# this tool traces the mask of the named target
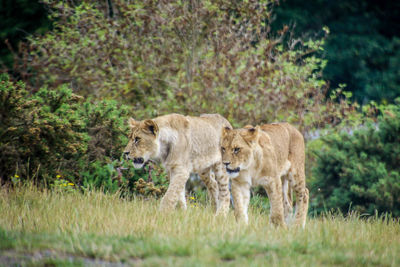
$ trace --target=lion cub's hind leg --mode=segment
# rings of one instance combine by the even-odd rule
[[[284,215],[285,221],[287,225],[290,225],[292,223],[293,217],[293,209],[292,194],[292,190],[289,185],[289,183],[288,176],[284,176],[283,178],[282,176],[282,189],[283,199]]]
[[[200,173],[199,175],[201,179],[204,183],[207,189],[209,198],[210,198],[212,205],[212,207],[213,205],[215,212],[218,206],[218,192],[219,194],[218,184],[215,178],[215,176],[214,172],[211,171],[211,169],[206,169],[206,170]]]
[[[308,212],[309,197],[309,193],[308,188],[304,187],[297,190],[295,188],[297,202],[296,205],[295,220],[295,224],[297,225],[301,225],[304,229],[305,227],[307,214]]]
[[[306,223],[306,219],[308,211],[309,197],[309,192],[305,185],[305,177],[304,172],[299,173],[295,173],[291,172],[289,175],[291,180],[290,182],[293,187],[294,191],[296,195],[296,202],[295,213],[294,224],[298,226],[302,226],[304,228]]]

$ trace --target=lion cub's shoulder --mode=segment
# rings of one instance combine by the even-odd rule
[[[269,123],[271,124],[266,124],[260,125],[260,129],[265,132],[269,134],[284,134],[288,132],[290,127],[290,124],[286,123]]]
[[[264,132],[268,134],[272,140],[274,140],[277,142],[285,142],[285,140],[289,141],[294,139],[297,140],[304,142],[304,140],[303,136],[295,127],[288,123],[284,122],[282,123],[275,123],[260,125],[260,129]]]
[[[200,118],[206,120],[217,128],[223,127],[227,127],[231,129],[232,129],[232,127],[228,120],[219,114],[202,114],[201,113]]]
[[[180,114],[174,113],[166,115],[160,116],[154,119],[161,129],[162,128],[167,127],[176,130],[183,130],[188,128],[189,126],[189,121],[187,117]]]

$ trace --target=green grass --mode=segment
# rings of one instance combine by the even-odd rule
[[[226,218],[214,216],[211,208],[203,205],[190,205],[187,211],[178,210],[169,214],[159,213],[157,200],[130,200],[120,199],[117,194],[109,195],[98,192],[90,192],[83,194],[76,192],[55,192],[44,190],[38,190],[31,186],[26,186],[14,190],[0,189],[0,264],[5,261],[29,266],[46,265],[59,266],[94,265],[120,262],[128,265],[151,266],[215,266],[219,265],[240,266],[374,266],[400,266],[400,227],[399,222],[387,217],[363,219],[355,215],[348,217],[328,215],[318,219],[309,219],[305,230],[292,228],[288,230],[273,227],[268,221],[268,215],[257,208],[251,208],[249,226],[237,224],[231,212]]]

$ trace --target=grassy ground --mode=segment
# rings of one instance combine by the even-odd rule
[[[17,264],[26,265],[92,265],[115,266],[128,265],[151,266],[214,266],[218,265],[241,266],[326,266],[334,265],[363,266],[400,266],[400,222],[385,218],[362,219],[354,215],[346,219],[341,216],[327,216],[316,219],[309,219],[305,230],[293,229],[286,230],[272,227],[268,222],[268,215],[256,209],[251,209],[249,226],[237,224],[231,212],[227,218],[214,217],[211,208],[200,205],[191,205],[186,212],[178,210],[170,214],[159,214],[157,200],[124,200],[115,195],[106,195],[95,191],[82,194],[75,192],[60,192],[40,191],[30,186],[12,190],[0,189],[0,264],[7,265]]]

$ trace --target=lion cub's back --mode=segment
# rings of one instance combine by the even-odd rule
[[[194,165],[194,169],[201,169],[205,166],[209,166],[216,163],[221,160],[220,147],[220,141],[222,133],[222,128],[230,126],[229,122],[224,118],[217,114],[205,114],[200,117],[194,117],[188,116],[186,117],[189,123],[188,132],[190,136],[191,159]]]
[[[281,140],[286,139],[291,140],[295,139],[299,139],[299,141],[304,140],[303,136],[295,127],[288,123],[284,122],[280,123],[274,123],[261,125],[260,128],[265,132],[272,138],[276,140]]]
[[[208,149],[215,146],[219,148],[219,144],[223,127],[230,127],[230,124],[225,118],[218,114],[203,114],[199,117],[186,116],[189,123],[189,133],[193,141],[196,145],[204,147],[204,149]]]
[[[271,123],[273,124],[268,124],[260,125],[261,130],[266,133],[267,133],[274,148],[275,152],[278,157],[278,160],[284,162],[288,158],[290,138],[290,132],[289,134],[288,124],[284,123]]]
[[[271,138],[276,151],[284,151],[280,152],[282,157],[287,157],[292,160],[296,157],[296,161],[304,162],[304,152],[305,148],[303,135],[298,131],[295,127],[288,123],[274,123],[270,124],[267,124],[260,126],[262,130],[266,132]]]
[[[212,124],[217,130],[219,130],[225,127],[230,127],[228,128],[232,129],[232,127],[228,120],[219,114],[201,114],[200,117],[201,118]]]

